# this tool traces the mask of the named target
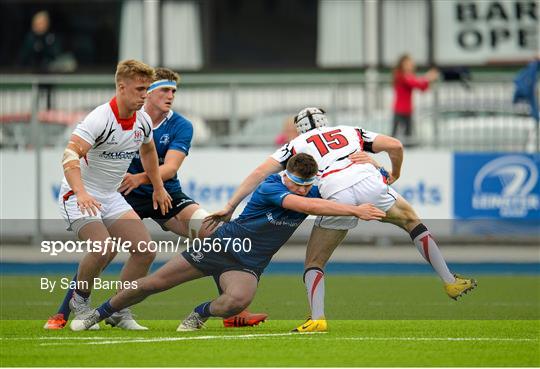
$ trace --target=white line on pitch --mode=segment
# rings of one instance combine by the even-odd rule
[[[518,342],[525,341],[536,341],[540,340],[540,338],[514,338],[492,337],[336,337],[331,340],[347,340],[370,341],[514,341]]]
[[[96,336],[75,337],[63,336],[42,336],[38,337],[0,337],[0,340],[93,340],[108,339],[115,338],[117,337]],[[118,337],[124,339],[130,339],[130,337]],[[138,337],[134,337],[135,340]]]
[[[92,342],[85,342],[79,344],[93,345],[117,344],[128,343],[140,343],[165,342],[195,340],[202,340],[221,339],[225,340],[234,339],[251,339],[268,338],[299,335],[297,333],[289,332],[287,333],[263,334],[228,335],[212,335],[200,336],[178,337],[167,337],[145,338],[131,338],[127,339],[121,338],[117,339],[113,337],[108,337],[110,340],[103,340]],[[63,343],[41,343],[42,346],[60,345],[73,344],[78,344],[80,343],[61,342]],[[314,332],[307,334],[301,334],[304,336],[316,334],[324,334],[327,332]]]
[[[278,333],[276,334],[255,334],[228,336],[218,335],[197,336],[185,337],[173,337],[145,338],[113,339],[79,343],[41,343],[42,346],[73,344],[100,345],[111,344],[138,343],[167,342],[197,340],[209,340],[213,339],[218,340],[251,339],[291,338],[298,339],[308,338],[309,334],[287,333]],[[332,340],[369,341],[454,341],[485,341],[522,342],[538,341],[538,338],[515,338],[493,337],[334,337],[317,338],[315,339]]]

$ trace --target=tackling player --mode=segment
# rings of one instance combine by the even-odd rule
[[[199,305],[179,326],[177,330],[186,331],[199,329],[210,316],[228,317],[238,313],[247,307],[255,296],[259,278],[275,253],[283,246],[308,214],[321,215],[349,215],[368,220],[380,219],[386,214],[370,204],[356,206],[346,205],[320,199],[317,187],[312,186],[317,174],[317,164],[311,156],[306,154],[298,154],[289,159],[284,173],[269,176],[256,190],[240,216],[232,222],[224,224],[211,236],[212,242],[216,240],[220,242],[221,250],[199,251],[186,251],[172,259],[155,273],[138,280],[136,289],[125,289],[88,314],[84,320],[73,321],[70,326],[75,331],[87,329],[119,310],[140,302],[150,295],[163,291],[186,282],[206,276],[212,276],[219,279],[223,293],[215,299]],[[250,249],[245,248],[234,250],[232,246],[225,252],[226,239],[249,240],[251,245]]]
[[[317,160],[320,193],[323,198],[345,204],[357,205],[364,203],[371,203],[388,214],[382,221],[394,224],[406,231],[421,254],[443,281],[445,290],[449,297],[456,299],[476,286],[476,281],[455,275],[450,272],[436,242],[427,228],[418,217],[410,204],[389,185],[399,178],[403,159],[403,147],[399,141],[391,137],[371,132],[358,127],[343,126],[327,127],[327,120],[324,110],[316,108],[304,108],[295,118],[295,124],[300,135],[278,150],[257,168],[244,180],[223,210],[210,216],[215,221],[228,221],[239,203],[268,175],[280,171],[292,155],[302,152],[310,154]],[[324,331],[328,328],[324,315],[324,268],[332,253],[345,237],[349,229],[353,228],[359,223],[356,218],[323,216],[316,219],[307,247],[304,274],[303,279],[305,283],[311,310],[311,317],[294,331],[300,332]],[[351,154],[365,152],[376,153],[386,151],[392,163],[392,172],[389,173],[362,159],[358,160]]]
[[[139,152],[147,174],[153,186],[152,201],[153,209],[159,208],[164,215],[171,207],[171,199],[165,189],[159,174],[157,154],[152,137],[152,123],[147,114],[140,111],[147,96],[147,90],[155,75],[153,68],[137,60],[125,60],[118,64],[115,76],[116,94],[110,101],[94,109],[75,129],[65,150],[62,163],[64,174],[58,201],[61,213],[68,224],[68,230],[72,230],[80,239],[103,245],[111,237],[131,242],[130,256],[120,274],[120,281],[134,281],[146,275],[155,256],[152,252],[141,252],[136,246],[140,241],[149,242],[150,236],[140,218],[117,190],[134,156]],[[90,295],[94,280],[117,254],[109,249],[104,252],[90,252],[85,255],[79,265],[75,279],[79,288],[74,290],[68,305],[74,313],[75,321],[90,310]],[[109,317],[108,323],[124,329],[137,330],[147,329],[134,321],[129,309],[124,309]],[[66,323],[64,312],[60,312],[46,322],[45,329],[61,329]]]
[[[166,231],[171,231],[181,236],[191,238],[199,237],[204,238],[209,236],[215,228],[206,228],[202,221],[208,214],[201,206],[183,192],[177,174],[190,149],[193,135],[193,128],[190,121],[171,109],[180,78],[178,74],[168,68],[156,68],[156,79],[150,86],[148,90],[148,96],[143,109],[151,118],[153,125],[153,136],[157,151],[160,165],[159,171],[167,191],[172,197],[172,208],[164,215],[152,207],[152,187],[138,155],[134,158],[119,188],[127,201],[141,218],[151,218],[155,221]],[[260,313],[256,314],[245,311],[222,321],[226,327],[254,326],[267,319],[267,314]],[[220,293],[219,282],[216,281]]]

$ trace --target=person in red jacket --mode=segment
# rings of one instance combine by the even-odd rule
[[[413,111],[412,94],[414,89],[419,89],[423,91],[427,90],[431,82],[435,81],[439,75],[437,68],[432,68],[422,77],[415,76],[415,62],[409,54],[405,54],[401,56],[393,73],[394,101],[393,109],[394,113],[392,137],[397,135],[400,126],[404,127],[406,139],[410,138],[412,131],[412,115]]]

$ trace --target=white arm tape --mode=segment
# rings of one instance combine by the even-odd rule
[[[198,237],[200,229],[202,228],[202,224],[205,217],[206,218],[209,214],[205,209],[199,208],[194,212],[189,221],[188,225],[190,237],[191,239],[196,238]]]
[[[69,148],[66,148],[63,154],[63,158],[62,165],[64,165],[69,162],[72,161],[77,161],[77,163],[80,159],[79,154],[73,150]]]

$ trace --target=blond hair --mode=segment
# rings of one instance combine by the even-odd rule
[[[176,73],[172,70],[167,68],[160,67],[155,69],[155,73],[156,75],[155,79],[156,81],[161,80],[165,80],[174,81],[177,85],[180,81],[180,75]]]
[[[115,75],[115,82],[118,83],[123,80],[127,79],[131,79],[138,78],[148,79],[152,81],[155,79],[155,70],[151,67],[144,63],[136,60],[131,59],[129,60],[125,60],[118,63]]]

